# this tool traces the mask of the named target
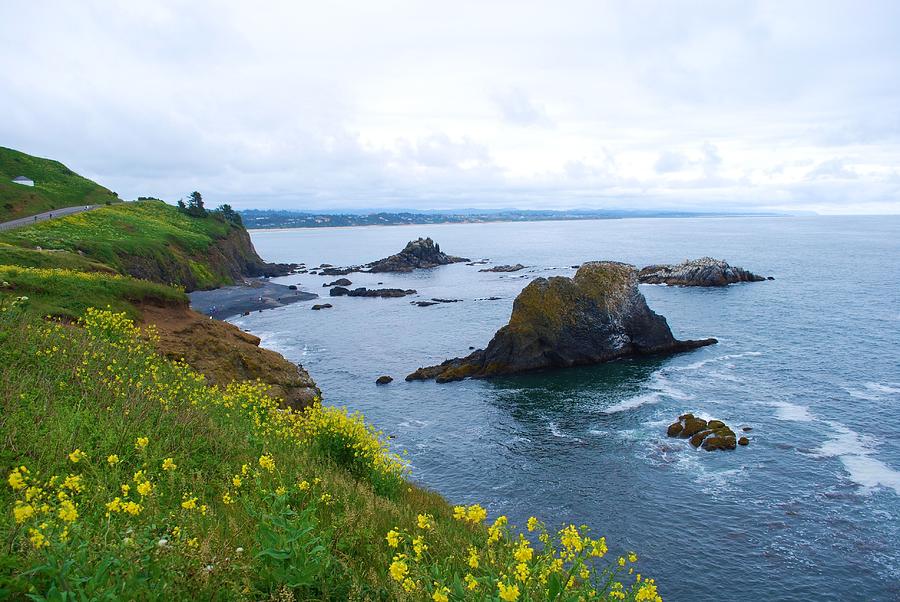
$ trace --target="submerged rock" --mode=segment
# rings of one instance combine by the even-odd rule
[[[518,263],[514,265],[505,265],[495,266],[491,268],[481,269],[477,271],[481,272],[513,272],[521,270],[527,267],[519,263]]]
[[[376,385],[384,385],[389,383],[393,381],[393,377],[386,375],[382,375],[376,379]]]
[[[701,447],[707,451],[720,450],[732,450],[736,448],[736,443],[746,445],[750,442],[743,436],[740,441],[736,441],[736,436],[733,430],[720,420],[706,420],[694,417],[693,414],[685,414],[667,428],[667,436],[672,437],[689,438],[692,447]]]
[[[311,307],[312,310],[319,310],[331,308],[333,307],[331,303],[327,303],[323,304],[316,304]]]
[[[754,282],[766,280],[766,278],[752,273],[740,267],[733,267],[724,261],[707,257],[689,260],[677,265],[655,265],[647,266],[641,269],[638,276],[641,283],[648,284],[662,284],[682,286],[700,286],[704,287],[719,286],[740,282]]]
[[[419,268],[430,268],[453,263],[470,261],[469,259],[447,255],[441,251],[439,245],[433,242],[431,238],[421,238],[409,242],[401,252],[375,262],[368,264],[368,271],[373,273],[386,272],[409,272]]]
[[[497,331],[485,350],[477,350],[468,356],[446,361],[439,365],[419,369],[405,378],[409,380],[434,379],[438,382],[447,382],[468,377],[483,378],[550,368],[557,368],[599,363],[632,356],[679,352],[718,342],[714,339],[695,341],[679,341],[674,338],[664,318],[650,310],[638,288],[637,274],[633,266],[616,262],[591,262],[583,265],[573,278],[562,277],[538,278],[527,285],[515,300],[509,323]]]

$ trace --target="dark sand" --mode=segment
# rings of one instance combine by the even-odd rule
[[[287,286],[262,280],[252,280],[243,285],[229,286],[207,291],[196,291],[189,294],[191,307],[197,311],[218,319],[225,319],[248,312],[281,307],[291,303],[310,300],[318,298],[318,294],[296,290],[290,290]]]

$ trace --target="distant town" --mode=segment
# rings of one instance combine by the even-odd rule
[[[239,212],[246,227],[252,229],[340,227],[356,226],[461,223],[513,222],[564,220],[616,219],[648,217],[672,218],[677,217],[729,217],[748,214],[675,211],[671,212],[647,210],[521,210],[509,209],[503,210],[415,211],[383,211],[367,213],[321,213],[281,210],[243,210]]]

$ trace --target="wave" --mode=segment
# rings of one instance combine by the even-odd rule
[[[879,487],[891,489],[900,496],[900,471],[894,469],[871,455],[879,444],[877,440],[869,436],[859,434],[841,423],[830,421],[826,422],[836,431],[831,438],[810,454],[815,457],[838,457],[848,474],[850,480],[869,491]]]
[[[817,420],[810,412],[808,406],[803,406],[794,404],[787,402],[773,402],[772,404],[776,409],[776,418],[780,420],[800,422],[811,422]]]

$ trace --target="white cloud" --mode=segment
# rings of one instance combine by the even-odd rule
[[[0,5],[0,144],[59,159],[128,197],[149,194],[175,199],[198,188],[213,202],[230,202],[239,207],[328,207],[573,206],[717,209],[811,209],[827,212],[900,212],[897,166],[900,159],[900,4],[889,0],[866,2],[775,2],[627,3],[586,0],[557,3],[516,2],[435,4],[401,0],[389,6],[349,1],[313,4],[135,0],[117,4],[92,0],[76,3],[7,0]]]

